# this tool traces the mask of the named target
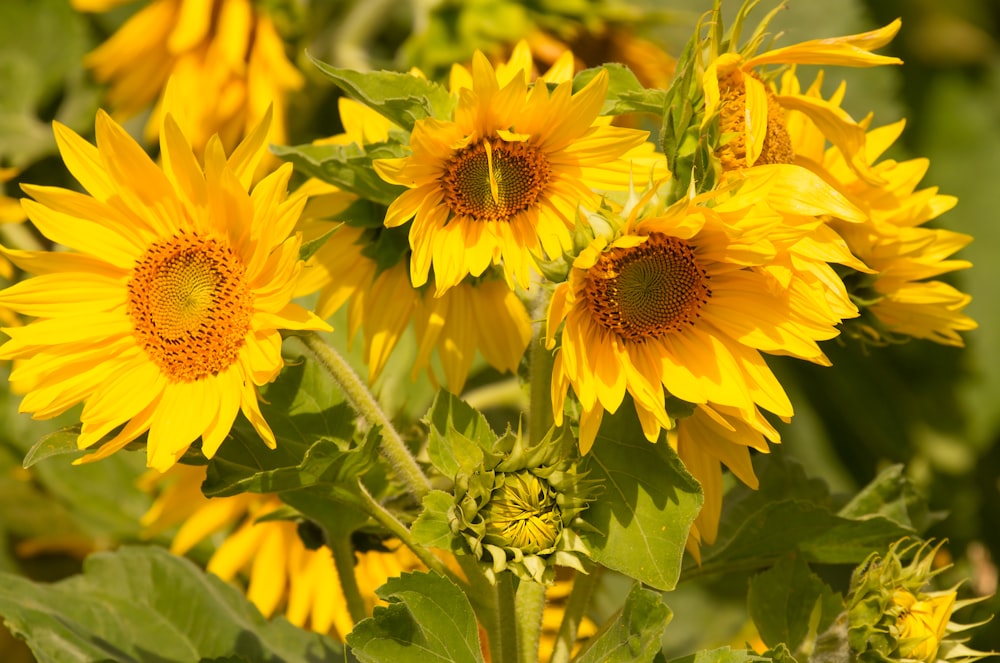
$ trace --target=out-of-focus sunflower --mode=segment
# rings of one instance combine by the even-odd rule
[[[227,581],[245,576],[247,596],[266,618],[280,612],[295,625],[332,636],[342,641],[355,625],[350,615],[330,549],[324,546],[308,548],[299,533],[297,523],[290,520],[261,520],[284,506],[276,495],[244,493],[230,497],[207,499],[199,489],[205,477],[205,467],[175,465],[167,474],[151,473],[143,481],[149,489],[159,488],[160,494],[142,520],[146,536],[154,536],[180,524],[170,548],[175,554],[183,555],[205,540],[222,534],[224,538],[211,555],[206,569]],[[379,600],[374,590],[402,572],[425,568],[410,551],[393,540],[382,542],[386,550],[356,551],[355,577],[369,614]]]
[[[578,206],[595,207],[599,199],[593,188],[627,187],[631,165],[620,157],[646,141],[646,132],[603,125],[597,122],[609,79],[604,70],[575,95],[569,82],[558,85],[550,92],[546,85],[528,86],[524,76],[514,76],[502,86],[487,58],[478,51],[472,59],[472,89],[462,89],[452,118],[417,120],[410,139],[411,157],[375,160],[374,166],[384,180],[410,188],[390,205],[384,224],[391,229],[414,219],[409,231],[412,283],[418,287],[428,283],[432,267],[438,296],[468,276],[480,276],[492,265],[501,265],[508,284],[527,287],[535,256],[557,257],[572,246],[571,234]]]
[[[285,44],[262,3],[245,0],[153,0],[127,20],[116,33],[86,57],[85,63],[98,81],[110,85],[106,99],[115,116],[130,117],[152,107],[153,112],[146,127],[146,140],[155,141],[162,123],[163,96],[167,80],[173,78],[179,93],[171,112],[199,153],[212,135],[219,134],[227,150],[232,148],[262,119],[270,106],[275,116],[268,137],[270,143],[286,143],[285,118],[287,95],[304,84],[304,77],[286,57]],[[124,3],[120,0],[73,0],[74,7],[82,11],[99,12]]]
[[[757,405],[782,417],[791,417],[792,408],[783,389],[764,361],[761,352],[788,355],[822,363],[827,361],[816,342],[834,337],[838,332],[826,313],[826,301],[809,288],[778,287],[766,267],[796,241],[822,223],[815,214],[834,212],[856,220],[861,213],[813,174],[794,166],[774,166],[748,171],[742,187],[676,203],[665,210],[634,208],[628,221],[611,221],[621,229],[611,238],[598,237],[575,259],[568,281],[556,287],[549,307],[547,342],[550,348],[561,340],[553,371],[552,394],[557,423],[561,422],[565,393],[571,385],[581,405],[580,444],[583,451],[590,449],[605,411],[616,412],[627,392],[632,396],[646,437],[652,441],[673,425],[667,411],[665,392],[688,403],[718,405],[737,409],[744,419],[754,420]]]
[[[56,122],[55,137],[67,167],[90,195],[57,187],[23,186],[32,199],[22,203],[39,232],[72,251],[5,251],[9,259],[24,270],[38,275],[0,291],[0,305],[37,319],[25,326],[5,329],[10,338],[0,349],[0,358],[21,360],[9,376],[13,390],[25,394],[19,409],[38,418],[51,418],[82,402],[80,448],[89,448],[113,432],[113,437],[84,461],[106,457],[148,431],[147,463],[161,471],[170,467],[200,437],[204,455],[213,457],[241,410],[267,445],[274,447],[276,439],[259,411],[257,387],[275,379],[282,366],[280,329],[329,329],[328,325],[291,300],[301,266],[298,236],[289,236],[302,208],[302,201],[284,199],[292,165],[283,166],[250,189],[254,171],[265,154],[270,115],[227,157],[217,137],[208,143],[202,167],[171,114],[165,115],[161,135],[162,169],[102,110],[96,118],[97,147]]]
[[[490,274],[478,279],[467,278],[441,296],[435,298],[431,288],[413,288],[406,259],[387,266],[379,262],[374,247],[380,234],[400,231],[352,227],[335,220],[357,197],[313,178],[297,191],[297,195],[309,198],[301,227],[308,238],[333,233],[307,262],[298,292],[319,291],[315,312],[325,319],[347,304],[349,339],[362,330],[370,382],[377,379],[409,324],[413,323],[418,348],[411,375],[414,379],[422,370],[430,370],[434,353],[439,357],[446,387],[454,393],[461,393],[478,350],[488,364],[502,372],[515,372],[530,339],[531,325],[527,310],[514,291]],[[377,113],[351,99],[338,99],[344,133],[319,142],[363,145],[387,139],[391,124]]]

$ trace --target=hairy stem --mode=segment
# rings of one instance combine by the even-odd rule
[[[573,587],[566,603],[560,629],[554,645],[550,663],[568,663],[574,645],[576,641],[579,626],[588,607],[595,587],[598,581],[602,567],[595,565],[587,575],[579,572],[575,574]]]
[[[342,356],[315,332],[306,332],[294,335],[309,351],[312,356],[326,369],[342,388],[351,406],[371,425],[380,427],[381,431],[380,449],[410,493],[419,501],[431,490],[431,485],[399,434],[366,385]]]

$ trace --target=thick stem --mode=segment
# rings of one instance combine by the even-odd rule
[[[514,583],[515,579],[513,573],[506,571],[497,575],[495,589],[497,612],[496,636],[498,641],[497,657],[492,658],[493,661],[516,661],[523,663],[523,659],[519,658],[518,643],[519,628],[516,607]],[[532,662],[537,661],[537,657]]]
[[[549,663],[568,663],[574,645],[576,641],[579,626],[590,603],[591,597],[603,567],[595,565],[587,575],[579,572],[575,574],[573,587],[565,605],[563,617]]]
[[[368,617],[366,604],[361,594],[355,573],[355,561],[354,552],[349,535],[343,536],[330,536],[327,543],[332,552],[335,566],[351,620],[355,624]]]
[[[518,645],[518,663],[534,663],[539,660],[538,656],[540,639],[542,628],[542,619],[546,598],[546,586],[531,580],[521,580],[516,592],[515,602],[516,606],[516,618]]]
[[[532,315],[535,327],[529,349],[529,365],[530,393],[528,419],[528,438],[530,442],[535,443],[543,438],[553,424],[553,414],[551,396],[551,382],[554,357],[553,352],[547,349],[544,342],[544,331],[549,296],[547,289],[539,285],[539,293],[534,304]]]
[[[378,425],[381,429],[381,440],[380,449],[411,494],[419,501],[431,490],[431,485],[404,442],[365,384],[345,359],[315,332],[304,332],[295,336],[310,352],[315,359],[327,370],[342,388],[351,406],[371,425]]]

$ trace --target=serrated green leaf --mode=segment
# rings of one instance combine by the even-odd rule
[[[799,557],[782,559],[773,567],[752,577],[749,582],[748,599],[748,610],[764,643],[772,648],[782,643],[797,652],[805,642],[814,642],[818,634],[826,630],[844,608],[842,598],[810,570],[809,566]]]
[[[491,449],[496,435],[483,415],[454,395],[442,390],[437,395],[424,420],[430,427],[428,441],[428,454],[434,467],[444,476],[452,479],[462,467],[467,470],[479,465],[483,458],[483,450]]]
[[[841,517],[856,519],[874,515],[880,515],[902,526],[921,531],[929,524],[926,499],[919,495],[913,484],[906,475],[903,464],[896,464],[885,468],[866,486],[851,499],[838,513]]]
[[[661,590],[672,590],[676,585],[684,553],[684,547],[691,524],[700,510],[703,500],[700,486],[686,470],[669,445],[648,443],[638,428],[634,410],[625,405],[614,415],[605,417],[593,448],[585,458],[590,478],[603,486],[603,491],[582,515],[601,535],[586,534],[593,558],[600,563]]]
[[[423,510],[411,528],[412,535],[415,541],[424,545],[446,550],[452,550],[452,544],[456,539],[450,527],[448,516],[448,510],[454,505],[454,498],[451,494],[435,489],[423,498]]]
[[[597,75],[602,69],[607,71],[609,76],[608,89],[600,115],[616,115],[637,112],[661,114],[667,94],[662,90],[645,88],[627,66],[616,63],[609,63],[602,66],[583,70],[572,79],[574,92],[579,91]]]
[[[22,467],[28,468],[45,459],[55,456],[74,454],[75,455],[83,455],[77,444],[77,440],[81,429],[80,425],[75,425],[55,431],[44,436],[30,448],[24,457]]]
[[[282,662],[337,660],[343,655],[340,647],[329,638],[294,627],[281,617],[268,621],[236,588],[198,569],[194,564],[159,547],[124,547],[113,553],[97,553],[85,560],[84,573],[52,584],[37,583],[20,576],[0,573],[0,612],[10,630],[27,641],[39,663],[64,663],[94,660],[183,662],[236,655],[253,661]]]
[[[578,663],[606,663],[642,661],[653,661],[656,654],[660,652],[663,630],[671,618],[671,611],[663,602],[659,593],[644,589],[636,583],[632,588],[621,611],[615,619],[598,634],[592,637],[585,649],[574,660]]]
[[[272,152],[279,157],[294,164],[296,169],[306,175],[318,178],[364,199],[387,207],[407,188],[384,181],[374,170],[372,163],[375,159],[403,157],[407,152],[406,147],[396,142],[381,142],[363,146],[353,143],[345,145],[327,144],[308,144],[293,146],[272,146]]]
[[[466,595],[451,581],[437,574],[410,572],[390,580],[375,592],[390,604],[384,607],[376,606],[372,617],[357,624],[347,638],[347,642],[359,660],[365,663],[428,663],[432,661],[455,663],[483,663],[476,619]]]
[[[398,126],[411,131],[416,121],[428,117],[449,118],[456,101],[444,87],[427,79],[400,72],[385,71],[375,72],[361,72],[334,67],[309,55],[310,59],[317,68],[328,77],[349,96],[371,108]]]

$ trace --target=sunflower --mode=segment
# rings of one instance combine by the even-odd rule
[[[256,387],[274,379],[282,367],[280,329],[329,329],[328,325],[291,300],[300,269],[298,236],[288,237],[302,208],[301,200],[284,200],[292,165],[283,166],[249,191],[253,172],[266,152],[269,114],[227,159],[219,139],[209,140],[202,168],[171,114],[165,115],[161,135],[162,169],[102,110],[96,118],[96,147],[57,122],[55,136],[67,168],[91,195],[54,187],[23,186],[33,200],[24,200],[24,208],[40,232],[70,252],[5,251],[14,264],[37,275],[0,292],[0,305],[37,319],[24,327],[5,329],[10,338],[0,349],[0,358],[20,360],[9,379],[15,391],[25,393],[20,410],[47,419],[83,402],[79,448],[88,448],[112,433],[111,439],[83,461],[106,457],[148,431],[147,464],[165,471],[201,436],[204,456],[212,458],[241,410],[267,445],[274,448],[275,438],[259,410]]]
[[[906,125],[904,120],[866,132],[863,151],[854,161],[846,158],[842,150],[826,145],[821,127],[801,112],[789,113],[789,134],[799,163],[818,173],[867,214],[863,223],[847,223],[833,216],[829,226],[843,237],[848,248],[863,264],[850,266],[857,272],[851,280],[856,298],[863,302],[874,320],[859,325],[863,339],[880,341],[899,336],[920,338],[958,347],[964,344],[959,332],[976,329],[976,322],[961,312],[972,298],[948,284],[932,278],[971,266],[970,262],[951,257],[971,241],[971,236],[944,229],[927,228],[923,225],[948,211],[957,203],[956,197],[939,194],[936,187],[917,189],[930,164],[923,158],[900,161],[880,158],[896,141]],[[821,99],[822,75],[804,93],[800,93],[798,81],[791,71],[782,78],[782,89],[809,99]],[[845,91],[842,85],[829,101],[838,104]],[[856,162],[864,164],[864,177]]]
[[[310,548],[303,542],[297,522],[284,519],[264,519],[285,507],[275,494],[246,494],[208,499],[199,490],[205,478],[205,467],[176,465],[165,474],[151,473],[142,481],[148,490],[159,490],[159,495],[142,519],[145,537],[152,537],[179,525],[170,547],[174,554],[183,555],[212,536],[222,534],[224,538],[211,555],[206,570],[230,582],[242,574],[247,577],[246,594],[267,618],[280,611],[294,625],[333,636],[341,642],[354,627],[330,549],[325,546]],[[383,549],[356,552],[355,577],[369,613],[379,600],[374,591],[388,579],[407,571],[425,568],[410,551],[393,540],[383,542]]]
[[[557,285],[550,303],[546,335],[548,348],[555,348],[557,332],[562,342],[553,367],[552,394],[557,423],[561,422],[565,393],[571,385],[581,405],[580,442],[583,451],[590,449],[604,413],[617,411],[627,391],[633,398],[647,439],[656,440],[661,429],[672,428],[664,392],[692,404],[712,404],[735,409],[752,421],[757,405],[782,417],[790,417],[793,409],[778,381],[764,362],[761,352],[788,355],[820,363],[827,362],[816,342],[837,336],[838,331],[826,315],[826,301],[808,288],[792,288],[796,273],[782,286],[768,269],[774,259],[822,222],[814,215],[832,211],[856,221],[860,213],[811,172],[794,166],[772,166],[748,170],[740,187],[680,201],[665,210],[635,206],[626,222],[610,219],[620,229],[612,239],[599,236],[575,259],[567,282]]]
[[[459,101],[452,119],[425,118],[416,122],[410,141],[412,156],[374,161],[375,169],[384,180],[410,188],[390,205],[384,224],[391,229],[415,219],[409,233],[412,283],[418,287],[427,283],[433,266],[436,293],[440,295],[469,275],[480,276],[492,265],[500,265],[509,285],[527,287],[534,254],[556,257],[572,246],[571,234],[578,207],[595,206],[599,199],[593,187],[627,187],[630,170],[629,163],[619,157],[646,141],[647,132],[601,125],[597,122],[608,84],[608,74],[603,70],[575,95],[570,82],[558,84],[551,93],[546,85],[527,86],[526,77],[514,75],[501,87],[494,68],[480,51],[472,60],[472,87],[459,90]]]
[[[710,46],[710,60],[702,76],[705,104],[702,129],[718,118],[720,141],[716,154],[724,171],[739,169],[761,164],[794,163],[795,155],[787,129],[786,113],[793,110],[808,115],[862,178],[872,178],[863,159],[865,133],[864,124],[856,121],[836,103],[777,90],[775,85],[759,68],[769,65],[793,65],[798,64],[867,67],[902,63],[898,58],[871,53],[891,41],[901,26],[898,19],[884,27],[860,34],[808,41],[756,54],[761,34],[740,52],[720,52],[721,46],[713,40]]]
[[[219,134],[226,149],[232,149],[249,130],[258,124],[272,105],[274,117],[268,139],[273,143],[285,143],[285,101],[289,93],[302,87],[305,79],[285,56],[285,45],[268,13],[252,0],[153,0],[127,20],[117,32],[85,58],[84,63],[99,82],[109,84],[107,99],[116,116],[131,117],[153,106],[153,112],[146,126],[146,139],[155,141],[162,123],[163,95],[168,78],[174,80],[182,106],[172,105],[170,110],[192,144],[200,151],[212,135]],[[105,11],[122,2],[115,0],[72,0],[79,11]]]

